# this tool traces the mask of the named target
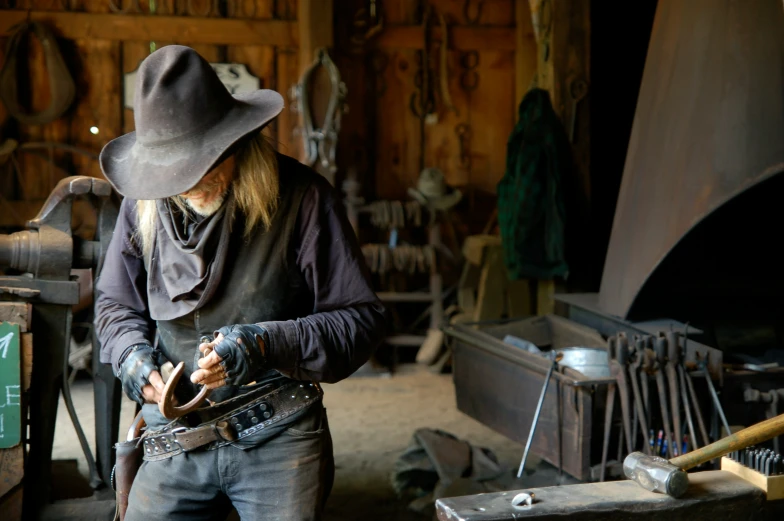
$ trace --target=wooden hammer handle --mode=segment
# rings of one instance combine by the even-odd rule
[[[746,428],[699,449],[669,460],[670,463],[685,471],[706,462],[734,451],[744,449],[784,434],[784,414],[783,414]]]

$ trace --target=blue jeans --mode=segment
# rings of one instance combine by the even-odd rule
[[[242,521],[308,521],[321,519],[322,510],[331,490],[334,477],[334,464],[331,438],[325,409],[321,403],[315,403],[307,413],[279,434],[256,445],[243,448],[230,445],[214,450],[196,450],[180,454],[161,461],[145,461],[139,470],[130,492],[126,521],[189,520],[207,520],[224,521],[234,506]]]

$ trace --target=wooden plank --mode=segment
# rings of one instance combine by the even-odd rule
[[[546,315],[554,313],[555,302],[554,298],[555,290],[555,285],[553,279],[539,279],[537,282],[537,315]]]
[[[332,49],[334,40],[333,35],[333,0],[299,0],[297,8],[297,22],[299,34],[299,50],[300,74],[311,65],[316,56],[317,49],[322,48]]]
[[[488,26],[511,26],[514,19],[514,4],[517,0],[470,0],[466,2],[462,0],[429,0],[429,4],[433,6],[438,13],[443,15],[449,24]],[[466,18],[467,13],[471,20]]]
[[[5,10],[0,18],[0,35],[7,35],[12,26],[28,19],[45,23],[61,38],[121,41],[133,41],[170,40],[192,44],[278,45],[292,47],[298,47],[298,25],[290,21],[213,18],[205,17],[128,15],[94,13],[29,11],[16,10]]]
[[[516,50],[515,27],[504,27],[462,26],[458,25],[449,28],[449,48],[453,50],[501,50],[512,51]],[[386,26],[374,41],[375,46],[381,48],[410,49],[422,49],[424,45],[424,33],[420,25],[398,25],[396,26]],[[431,36],[434,42],[441,42],[443,38],[441,28],[432,28]]]
[[[21,349],[22,391],[25,392],[29,390],[31,382],[32,372],[33,348],[33,337],[32,333],[21,333]]]
[[[298,123],[298,114],[292,109],[289,91],[299,80],[299,56],[296,49],[282,48],[276,48],[276,90],[284,96],[285,102],[284,108],[276,120],[276,126],[278,145],[278,152],[296,158],[301,157],[302,151],[301,137],[296,134]]]
[[[420,162],[424,163],[421,139],[423,130],[419,119],[411,112],[409,100],[417,91],[414,85],[414,76],[417,66],[416,51],[408,49],[397,49],[389,53],[389,65],[382,74],[387,87],[386,92],[383,96],[376,99],[376,107],[378,124],[376,128],[376,172],[375,181],[377,197],[382,199],[407,198],[407,188],[415,186],[420,170]]]
[[[510,109],[514,104],[514,53],[505,51],[480,51],[477,69],[479,77],[478,88],[471,94],[470,103],[471,125],[473,129],[470,147],[472,176],[471,184],[475,189],[492,194],[496,194],[496,188],[506,169],[506,148],[508,139],[516,121],[515,115]]]
[[[0,449],[0,497],[4,496],[5,494],[21,482],[24,474],[24,448],[23,444],[19,444],[14,447],[6,449]]]
[[[32,304],[21,302],[0,302],[0,322],[7,322],[19,325],[21,332],[26,333],[30,328],[31,312]]]
[[[77,80],[78,101],[71,122],[71,142],[77,146],[92,150],[100,150],[105,143],[121,134],[122,92],[121,76],[117,73],[120,62],[120,43],[106,40],[77,39],[74,43],[80,56],[86,57],[84,66]],[[73,157],[75,170],[78,174],[101,178],[103,177],[98,161],[83,156]]]
[[[0,499],[0,512],[2,512],[4,521],[22,521],[23,490],[23,486],[19,486]]]
[[[447,80],[449,95],[457,112],[447,109],[442,97],[440,67],[440,42],[431,54],[431,67],[434,74],[431,79],[434,91],[437,95],[437,105],[438,121],[433,124],[426,124],[424,146],[425,166],[438,168],[443,171],[447,182],[451,186],[461,188],[464,192],[470,190],[472,169],[461,161],[461,146],[456,131],[458,125],[463,124],[471,125],[470,95],[461,89],[461,76],[463,72],[460,62],[463,52],[447,51]],[[471,138],[466,142],[466,154],[470,156],[472,148]]]
[[[17,195],[27,199],[45,198],[59,179],[63,177],[70,168],[71,156],[65,152],[53,151],[49,154],[41,149],[43,155],[50,158],[51,162],[30,153],[18,153],[19,164],[23,181],[22,193]],[[37,38],[28,38],[27,55],[23,62],[27,67],[21,69],[19,78],[21,99],[22,103],[33,111],[40,111],[49,106],[51,98],[48,72],[42,45]],[[69,138],[69,126],[67,120],[69,114],[78,101],[76,99],[62,117],[45,125],[30,125],[18,124],[19,142],[41,141],[67,142]],[[72,77],[76,74],[73,69],[74,53],[70,42],[57,41],[58,45]],[[28,4],[33,9],[52,3],[45,0],[29,0]],[[65,170],[58,170],[55,165],[62,165]]]
[[[226,51],[227,62],[245,64],[250,74],[260,78],[260,88],[274,89],[276,69],[275,58],[275,48],[271,46],[229,46]],[[253,19],[271,19],[274,14],[274,0],[253,0],[248,2],[240,2],[246,11],[241,10],[235,15],[240,16],[253,15]],[[268,125],[264,130],[264,134],[270,137],[274,141],[278,140],[274,125]]]

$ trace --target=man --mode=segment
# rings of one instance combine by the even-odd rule
[[[101,362],[111,363],[127,395],[141,404],[147,428],[142,441],[145,460],[131,486],[127,520],[188,519],[224,519],[233,505],[243,520],[318,520],[334,474],[331,440],[318,382],[336,382],[347,377],[366,362],[385,332],[385,311],[370,286],[362,255],[335,191],[324,178],[293,159],[274,152],[260,131],[282,111],[281,95],[268,89],[232,97],[207,62],[190,48],[172,45],[156,50],[139,67],[135,96],[135,131],[109,142],[101,152],[100,163],[106,177],[124,197],[114,233],[96,288],[96,330],[102,346]],[[211,390],[209,402],[195,412],[169,422],[157,408],[164,385],[159,367],[166,361],[185,364],[185,373],[174,393],[179,403],[190,401],[204,385]]]

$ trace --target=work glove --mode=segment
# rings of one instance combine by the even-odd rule
[[[150,383],[148,379],[151,373],[159,370],[155,357],[153,347],[147,344],[139,344],[131,347],[130,352],[126,355],[124,360],[120,365],[120,372],[117,376],[121,379],[123,390],[130,399],[142,405],[145,401],[142,392],[142,388]]]
[[[216,338],[220,335],[224,336],[213,348],[214,353],[220,357],[220,365],[223,369],[223,376],[225,385],[243,385],[251,382],[258,373],[267,368],[267,360],[265,354],[265,330],[260,326],[253,324],[227,326],[223,327],[214,332]]]

